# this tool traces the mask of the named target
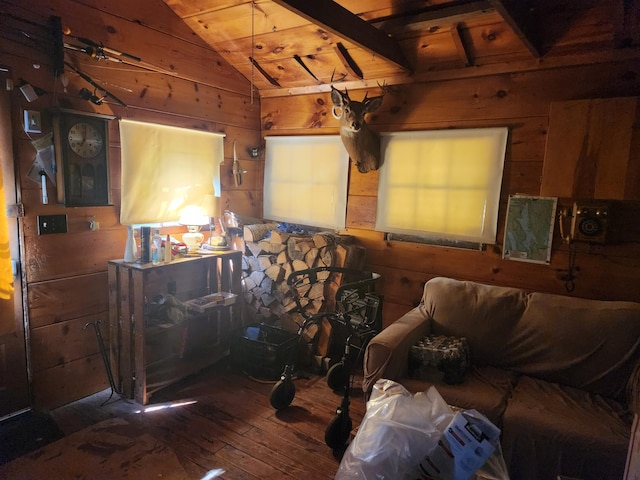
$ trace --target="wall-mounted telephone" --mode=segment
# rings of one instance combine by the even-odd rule
[[[595,201],[589,201],[587,202],[574,202],[572,215],[569,215],[568,209],[562,210],[559,216],[560,233],[564,241],[568,242],[575,241],[581,241],[593,243],[605,243],[609,214],[609,207],[607,203]],[[571,229],[569,235],[565,235],[564,229],[565,219],[571,218]]]

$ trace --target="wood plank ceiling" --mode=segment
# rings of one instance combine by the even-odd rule
[[[371,86],[376,82],[405,83],[415,76],[443,70],[460,69],[500,62],[537,61],[562,38],[561,32],[552,32],[547,23],[557,26],[559,18],[569,26],[586,8],[597,8],[598,2],[588,0],[584,2],[531,0],[303,0],[163,0],[202,39],[252,82],[261,95],[282,95],[327,89],[331,82]],[[618,21],[616,25],[609,24],[609,36],[628,39],[629,8],[636,17],[638,1],[616,0],[611,8],[619,13],[613,15]],[[637,32],[632,32],[632,43],[638,43]],[[546,22],[553,14],[556,22]]]

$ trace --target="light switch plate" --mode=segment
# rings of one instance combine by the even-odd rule
[[[30,133],[42,133],[41,115],[39,111],[24,110],[24,128],[25,132]]]
[[[67,216],[63,214],[58,215],[40,215],[37,217],[38,223],[38,235],[52,234],[57,233],[67,233]]]

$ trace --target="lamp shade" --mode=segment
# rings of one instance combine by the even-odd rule
[[[193,226],[201,226],[209,224],[209,218],[200,206],[194,205],[189,205],[184,208],[180,217],[178,223],[182,225]]]

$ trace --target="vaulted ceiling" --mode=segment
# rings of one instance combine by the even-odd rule
[[[400,83],[435,72],[517,62],[540,62],[548,55],[569,55],[606,45],[620,47],[638,43],[638,1],[554,0],[336,0],[163,0],[201,38],[251,81],[260,92],[300,93],[336,82],[359,82],[367,85],[375,82]]]

